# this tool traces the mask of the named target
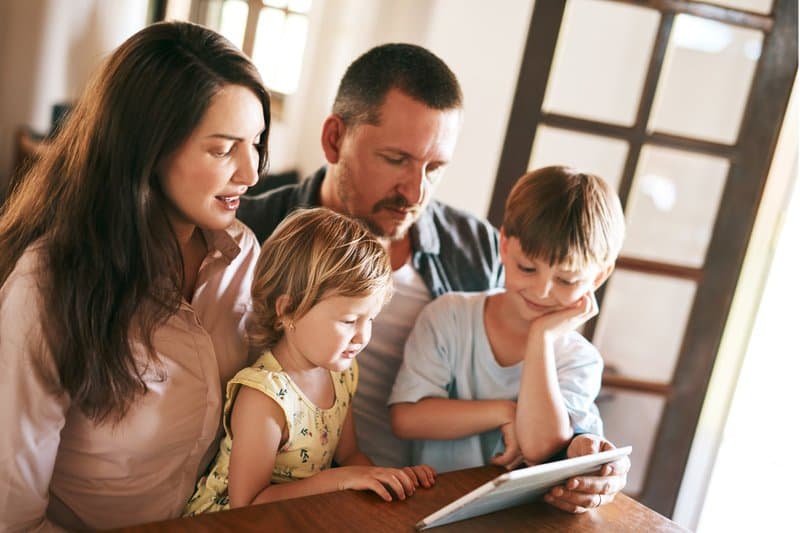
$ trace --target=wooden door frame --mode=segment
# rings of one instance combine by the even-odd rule
[[[505,200],[516,179],[526,171],[537,126],[544,124],[622,139],[628,142],[629,150],[619,188],[623,205],[629,194],[641,148],[645,143],[678,148],[729,159],[730,167],[708,249],[705,266],[698,269],[621,257],[618,268],[664,274],[696,280],[698,285],[671,385],[664,390],[666,401],[640,499],[647,505],[668,516],[673,513],[703,402],[741,269],[797,68],[797,0],[775,0],[772,15],[761,15],[682,0],[607,0],[655,9],[662,13],[634,126],[625,127],[542,112],[542,105],[567,0],[549,0],[535,2],[489,212],[489,219],[495,226],[501,223]],[[664,134],[648,134],[646,127],[675,14],[684,13],[763,31],[764,39],[736,145],[731,146]],[[588,337],[594,332],[592,323],[587,330]]]

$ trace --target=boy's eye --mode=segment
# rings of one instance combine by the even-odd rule
[[[532,273],[536,271],[536,269],[537,268],[523,265],[518,265],[518,269],[523,272],[526,273]]]
[[[573,286],[578,284],[580,280],[571,280],[560,278],[557,280],[562,284],[568,286]]]
[[[345,319],[347,320],[342,320],[343,323],[349,325],[353,325],[356,323],[356,319]]]

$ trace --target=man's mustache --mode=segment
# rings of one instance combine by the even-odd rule
[[[373,206],[372,212],[375,213],[383,209],[400,209],[414,211],[419,211],[421,205],[410,203],[403,195],[396,195],[381,200]]]

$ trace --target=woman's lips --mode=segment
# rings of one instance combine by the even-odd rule
[[[240,196],[216,196],[215,198],[222,204],[223,208],[227,210],[234,211],[239,207],[240,200]]]

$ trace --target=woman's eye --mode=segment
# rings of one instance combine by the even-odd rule
[[[219,149],[214,150],[212,153],[214,156],[220,158],[228,156],[232,154],[235,148],[235,144],[232,144],[229,148],[223,147]]]

